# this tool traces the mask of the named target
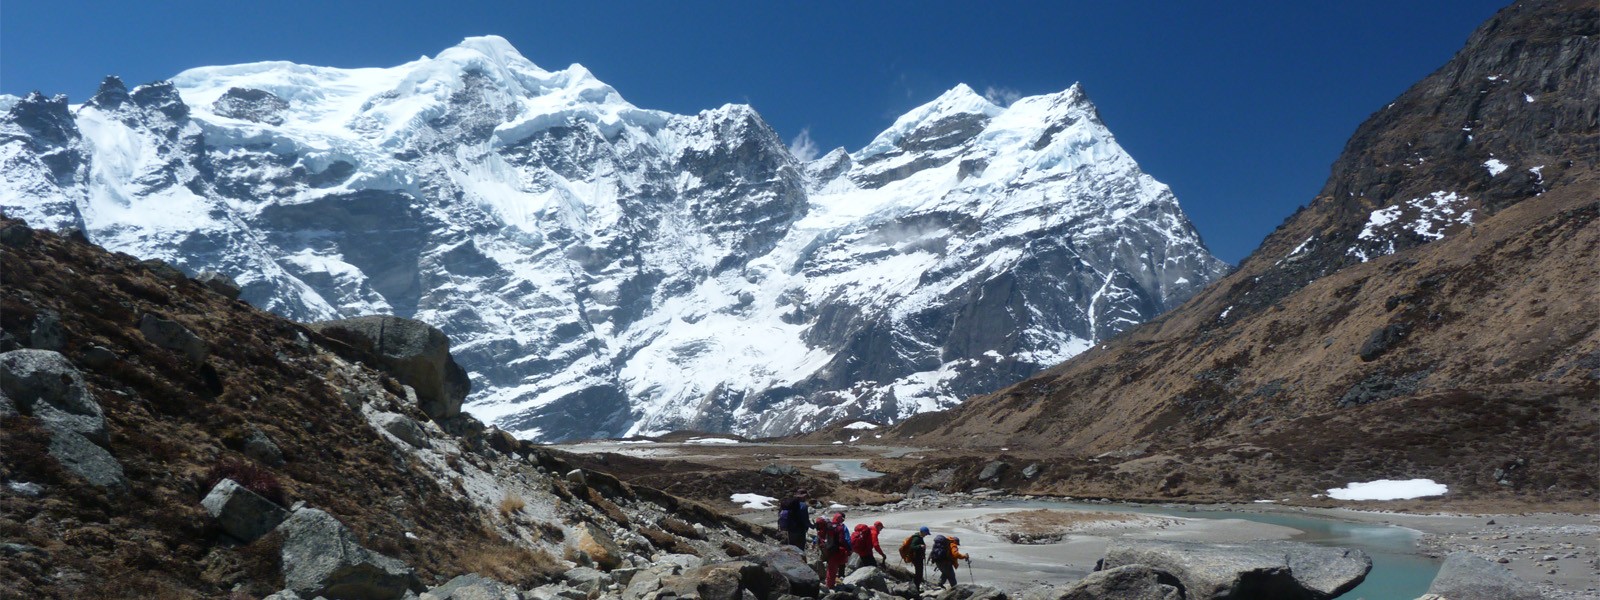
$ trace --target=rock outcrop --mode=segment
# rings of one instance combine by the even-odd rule
[[[1449,600],[1538,600],[1544,597],[1527,582],[1520,579],[1507,569],[1486,559],[1467,552],[1454,552],[1447,556],[1438,573],[1428,589],[1428,593]]]
[[[351,345],[376,357],[379,364],[373,365],[388,372],[401,382],[414,388],[422,410],[436,421],[460,415],[462,402],[472,387],[467,375],[450,354],[450,342],[442,331],[418,320],[389,316],[365,316],[355,318],[321,322],[310,325],[313,330],[341,342]]]
[[[215,485],[201,503],[210,515],[217,520],[222,529],[234,538],[247,543],[253,541],[277,528],[290,515],[287,511],[270,500],[243,487],[231,479],[224,479]]]
[[[1081,580],[1049,595],[1047,600],[1184,600],[1186,596],[1180,591],[1178,579],[1171,574],[1143,565],[1126,565],[1095,572]]]

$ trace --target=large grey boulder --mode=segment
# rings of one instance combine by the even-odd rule
[[[679,575],[663,578],[663,588],[673,593],[679,598],[692,598],[700,600],[742,600],[741,566],[737,564],[725,563],[702,566],[688,570]]]
[[[386,431],[407,444],[417,448],[425,448],[429,446],[426,434],[418,423],[410,418],[400,414],[384,412],[373,417],[373,422]]]
[[[10,400],[17,412],[37,418],[42,426],[51,431],[71,431],[103,445],[108,440],[103,411],[91,394],[80,372],[61,354],[50,350],[21,349],[0,354],[0,390]]]
[[[161,318],[147,312],[141,318],[139,325],[140,332],[150,342],[160,347],[182,353],[192,361],[201,362],[209,355],[209,345],[181,323]]]
[[[1006,600],[1007,596],[1005,592],[996,588],[971,584],[960,584],[940,592],[935,596],[935,600]]]
[[[231,479],[224,479],[217,483],[202,501],[202,505],[213,518],[217,519],[224,531],[238,540],[248,543],[270,532],[288,517],[287,511],[270,500],[245,488]]]
[[[993,461],[986,464],[977,478],[981,481],[991,481],[996,479],[1006,472],[1010,466],[1008,463],[1000,461]]]
[[[1099,600],[1113,598],[1121,600],[1183,600],[1183,595],[1177,586],[1179,581],[1171,574],[1142,565],[1129,565],[1092,573],[1081,580],[1061,590],[1046,600]]]
[[[449,340],[442,331],[420,321],[392,316],[365,316],[356,318],[319,322],[309,326],[324,335],[372,354],[381,363],[377,365],[403,383],[415,388],[421,409],[435,420],[448,418],[459,414],[462,402],[471,388],[467,374],[449,354]]]
[[[53,432],[47,451],[63,468],[83,478],[93,485],[104,488],[121,489],[127,487],[122,465],[106,450],[85,437],[73,431],[61,430]]]
[[[1543,597],[1528,583],[1522,580],[1505,568],[1486,559],[1467,552],[1454,552],[1447,556],[1440,570],[1428,589],[1428,593],[1452,600],[1537,600]]]
[[[277,529],[284,538],[281,553],[282,571],[287,588],[304,597],[324,596],[348,600],[392,600],[404,597],[409,590],[419,592],[424,589],[411,568],[400,561],[369,550],[359,545],[350,531],[336,519],[324,511],[308,508],[302,508],[293,512]]]
[[[844,578],[843,582],[851,585],[857,588],[888,593],[887,579],[882,571],[876,567],[869,566],[856,569]]]
[[[596,595],[603,591],[614,582],[612,578],[604,572],[588,567],[578,567],[565,572],[563,576],[568,586]]]
[[[1361,550],[1325,547],[1295,542],[1265,542],[1246,545],[1228,544],[1209,544],[1169,541],[1120,541],[1112,544],[1106,552],[1103,566],[1107,569],[1131,565],[1142,565],[1172,574],[1181,584],[1186,597],[1191,600],[1224,599],[1228,600],[1263,597],[1321,600],[1335,597],[1353,588],[1363,581],[1372,564],[1369,556]]]
[[[799,549],[785,545],[773,550],[754,556],[754,561],[771,569],[788,582],[791,593],[798,596],[814,597],[818,594],[822,582],[816,571],[807,563],[804,555]]]
[[[421,594],[419,600],[522,600],[523,596],[513,587],[477,574],[466,574],[454,578],[446,583]]]
[[[247,456],[264,464],[272,466],[279,466],[285,464],[281,448],[274,443],[263,431],[252,427],[251,433],[243,443],[242,452]]]

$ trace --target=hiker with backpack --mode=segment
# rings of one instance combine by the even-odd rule
[[[825,586],[829,589],[834,588],[851,553],[851,542],[850,533],[844,522],[845,518],[843,513],[835,513],[830,523],[824,524],[819,532],[819,544],[825,564]]]
[[[778,517],[778,529],[785,531],[788,537],[787,543],[799,549],[804,552],[808,528],[811,524],[807,502],[808,491],[804,489],[797,489],[791,498],[784,501],[780,506]]]
[[[970,556],[960,553],[959,548],[959,538],[952,536],[948,537],[941,535],[934,538],[932,547],[929,552],[929,560],[940,572],[939,585],[943,586],[947,582],[952,587],[957,586],[957,581],[955,571],[959,561],[965,559],[970,565]]]
[[[924,569],[924,563],[926,559],[926,536],[930,534],[929,527],[923,526],[915,533],[904,540],[899,549],[899,554],[903,562],[913,566],[915,576],[913,582],[914,589],[919,590],[925,582]]]
[[[877,562],[873,554],[873,537],[871,529],[866,524],[857,524],[852,532],[851,541],[852,552],[858,557],[858,567],[877,566]]]

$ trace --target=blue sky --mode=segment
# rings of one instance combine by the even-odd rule
[[[1345,141],[1363,119],[1445,62],[1504,0],[1388,0],[1192,2],[660,2],[284,1],[89,2],[70,0],[6,0],[0,14],[0,92],[19,95],[35,89],[85,100],[105,74],[119,74],[131,84],[158,80],[195,66],[274,60],[343,67],[390,66],[437,52],[470,35],[502,34],[532,61],[550,70],[581,62],[637,106],[690,113],[732,102],[750,103],[788,140],[806,130],[823,151],[840,145],[856,151],[905,111],[962,82],[997,95],[1049,93],[1081,81],[1119,141],[1149,173],[1171,186],[1214,253],[1231,263],[1240,260],[1297,207],[1313,199]]]

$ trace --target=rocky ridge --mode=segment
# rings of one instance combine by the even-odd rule
[[[891,422],[1016,382],[1180,303],[1227,269],[1208,253],[1169,189],[1142,172],[1117,143],[1080,86],[998,107],[962,84],[902,117],[865,148],[801,163],[752,108],[737,104],[683,116],[635,107],[581,66],[545,71],[493,36],[468,39],[436,56],[385,69],[338,69],[274,62],[192,69],[171,80],[131,88],[111,77],[81,106],[39,94],[0,100],[0,208],[38,228],[77,231],[109,249],[163,261],[190,275],[209,269],[233,277],[250,303],[304,323],[381,313],[416,318],[441,328],[476,383],[467,410],[522,437],[555,440],[693,429],[769,436],[813,428],[847,416]]]
[[[1045,493],[1157,499],[1314,499],[1314,495],[1353,481],[1426,477],[1450,486],[1449,499],[1508,496],[1536,502],[1582,501],[1600,491],[1592,466],[1599,453],[1594,397],[1600,393],[1600,306],[1593,291],[1600,284],[1596,189],[1600,159],[1600,42],[1596,7],[1584,2],[1542,1],[1510,5],[1478,29],[1455,57],[1358,127],[1320,196],[1285,222],[1239,269],[1169,314],[1018,385],[952,410],[913,418],[883,435],[920,444],[1012,449],[1015,464],[1042,463],[1036,478],[1008,474],[985,485]],[[932,461],[885,485],[911,485],[949,468],[958,484],[972,486],[990,457]]]

